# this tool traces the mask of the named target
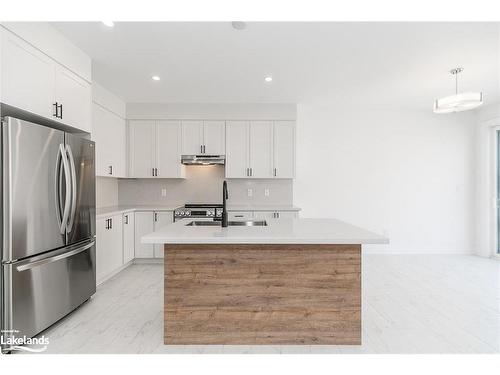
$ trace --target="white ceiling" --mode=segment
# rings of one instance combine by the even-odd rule
[[[299,103],[313,98],[378,107],[431,108],[434,97],[453,94],[454,82],[448,70],[457,66],[464,66],[459,87],[460,91],[484,91],[486,103],[499,101],[499,23],[309,23],[303,22],[281,23],[249,23],[244,31],[235,31],[229,22],[196,23],[150,22],[117,22],[114,28],[108,28],[98,22],[79,23],[73,22],[59,22],[52,25],[93,58],[93,79],[128,102],[194,102],[198,103],[261,102],[280,102]],[[273,75],[273,82],[269,84],[264,81],[266,75]],[[159,75],[162,81],[154,82],[150,78],[154,74]]]

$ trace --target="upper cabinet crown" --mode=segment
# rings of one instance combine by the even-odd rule
[[[208,155],[225,155],[225,121],[182,121],[182,154],[187,155],[199,155],[203,154]]]
[[[173,120],[163,120],[159,121],[147,120],[131,120],[129,123],[129,166],[130,170],[129,177],[136,178],[185,178],[185,169],[181,162],[181,122]]]
[[[1,52],[0,73],[0,101],[23,110],[39,115],[86,132],[91,132],[91,87],[90,83],[58,63],[50,57],[12,33],[0,27],[0,48]]]
[[[226,165],[225,172],[226,178],[294,178],[295,174],[295,123],[291,121],[227,121],[226,132]]]

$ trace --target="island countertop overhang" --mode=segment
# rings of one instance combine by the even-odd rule
[[[281,218],[279,219],[266,219],[268,226],[254,227],[239,226],[225,228],[214,226],[201,227],[185,226],[193,219],[184,219],[160,228],[156,231],[142,237],[140,242],[151,244],[362,244],[389,244],[389,239],[383,236],[336,219],[313,219],[305,218],[289,219]]]

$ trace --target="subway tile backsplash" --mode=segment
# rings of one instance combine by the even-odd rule
[[[224,179],[224,166],[186,166],[186,179],[123,179],[97,178],[97,207],[117,205],[155,205],[183,203],[216,203],[222,201],[222,183]],[[258,179],[254,180],[246,179],[228,179],[229,197],[228,204],[254,204],[258,205],[273,204],[293,204],[293,180]],[[248,189],[252,189],[252,196],[248,197]],[[269,189],[269,196],[265,195],[265,189]],[[167,193],[162,197],[162,189]]]

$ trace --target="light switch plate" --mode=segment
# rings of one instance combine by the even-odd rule
[[[270,191],[267,187],[264,191],[264,194],[267,198],[270,194]]]
[[[162,197],[166,197],[167,193],[167,192],[166,188],[162,188],[161,191],[161,195]]]
[[[253,195],[253,189],[249,188],[247,190],[247,195],[248,197],[252,197]]]

